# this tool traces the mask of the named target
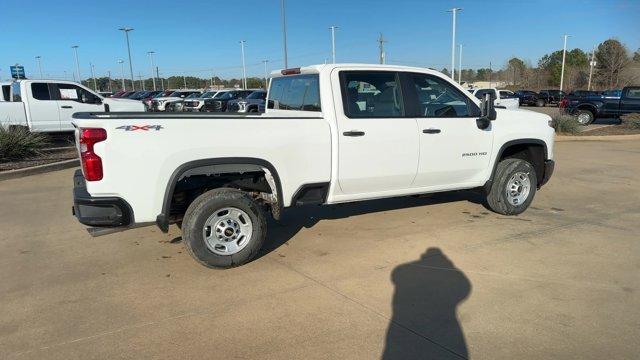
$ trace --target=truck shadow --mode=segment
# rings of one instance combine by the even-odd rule
[[[438,248],[428,248],[418,260],[399,265],[393,271],[391,276],[395,289],[393,299],[393,314],[388,327],[382,360],[406,359],[468,359],[468,351],[464,335],[456,314],[457,306],[471,295],[472,286],[465,274]]]
[[[391,198],[333,205],[317,206],[307,206],[285,209],[283,215],[283,220],[278,222],[269,219],[267,239],[256,259],[261,257],[277,249],[289,241],[303,228],[311,228],[321,220],[332,219],[341,219],[364,214],[430,205],[460,201],[465,201],[486,206],[483,195],[476,191],[469,190],[431,194],[427,195]]]

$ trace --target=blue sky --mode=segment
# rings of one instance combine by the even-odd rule
[[[451,45],[451,14],[445,11],[453,6],[464,8],[458,17],[457,43],[464,43],[463,68],[488,67],[490,60],[495,68],[502,67],[510,57],[517,56],[534,64],[540,56],[562,47],[562,33],[572,34],[567,47],[587,50],[607,38],[616,37],[634,51],[640,47],[640,1],[616,0],[497,1],[315,0],[286,0],[289,61],[290,67],[320,63],[331,58],[329,25],[337,25],[337,62],[377,62],[378,49],[376,40],[380,32],[384,33],[388,63],[424,66],[440,69],[450,67]],[[41,55],[45,76],[63,77],[65,70],[70,78],[75,68],[71,46],[78,44],[82,78],[90,76],[90,62],[95,64],[96,75],[103,75],[110,69],[114,77],[120,76],[119,58],[127,59],[125,40],[118,28],[124,26],[136,28],[130,34],[135,75],[149,76],[150,68],[147,51],[153,50],[162,75],[211,76],[211,69],[222,78],[241,77],[240,39],[246,40],[246,61],[249,75],[261,75],[263,71],[262,59],[268,59],[270,69],[283,67],[282,40],[280,22],[280,0],[138,1],[105,0],[101,1],[8,1],[2,1],[0,27],[0,78],[8,78],[8,66],[17,63],[24,65],[28,76],[37,72],[35,56]]]

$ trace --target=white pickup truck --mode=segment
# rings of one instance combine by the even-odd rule
[[[465,189],[480,189],[486,194],[488,205],[499,214],[512,215],[521,213],[531,204],[537,189],[547,182],[553,171],[554,130],[547,115],[521,110],[495,109],[488,96],[480,101],[441,73],[427,69],[384,65],[328,64],[285,70],[271,74],[266,113],[259,115],[192,113],[169,114],[165,113],[77,113],[74,121],[82,166],[75,174],[73,212],[81,223],[95,227],[90,230],[95,236],[154,223],[166,233],[171,222],[181,226],[185,247],[197,261],[208,267],[231,267],[246,263],[256,256],[266,237],[266,213],[279,220],[283,208],[312,204],[330,204]]]
[[[519,101],[511,91],[505,90],[499,90],[495,88],[475,88],[470,90],[469,90],[476,98],[481,99],[486,95],[484,94],[489,94],[494,100],[494,105],[497,107],[502,107],[508,109],[519,109]]]
[[[72,116],[74,112],[100,112],[119,111],[123,112],[144,111],[146,106],[142,102],[128,99],[105,98],[82,85],[74,82],[54,80],[21,80],[10,83],[2,83],[3,101],[0,101],[0,126],[23,126],[34,132],[56,132],[73,131]]]

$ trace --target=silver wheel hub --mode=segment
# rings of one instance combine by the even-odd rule
[[[591,117],[589,114],[585,113],[582,113],[578,115],[577,119],[580,124],[586,124],[590,121]]]
[[[208,249],[214,253],[220,255],[232,255],[242,250],[249,242],[251,238],[253,229],[251,220],[247,213],[237,208],[231,207],[227,207],[215,211],[206,221],[203,228],[203,238]]]
[[[524,203],[527,199],[529,195],[531,187],[531,182],[529,178],[528,173],[521,172],[517,172],[508,180],[506,187],[506,194],[507,200],[511,205],[518,206]]]

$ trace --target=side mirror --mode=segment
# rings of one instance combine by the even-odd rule
[[[481,117],[491,121],[495,120],[497,118],[497,114],[494,105],[493,97],[488,93],[486,93],[481,101]]]

